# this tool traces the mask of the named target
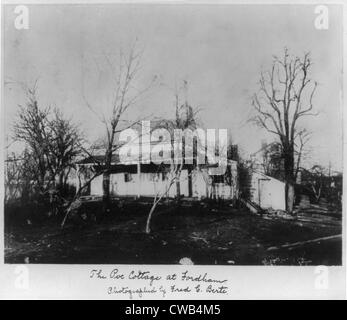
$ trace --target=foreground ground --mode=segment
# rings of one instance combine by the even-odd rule
[[[60,229],[57,222],[24,224],[19,227],[7,227],[5,231],[5,263],[36,263],[141,264],[179,264],[182,258],[189,258],[194,264],[259,265],[340,265],[342,257],[341,217],[312,210],[300,210],[296,218],[282,217],[275,215],[260,216],[249,213],[246,209],[229,207],[196,209],[188,207],[176,211],[164,206],[159,208],[153,219],[151,234],[144,234],[148,206],[144,205],[124,210],[118,214],[113,213],[100,223],[67,224],[64,229]]]

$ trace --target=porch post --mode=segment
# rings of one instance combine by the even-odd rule
[[[141,192],[141,171],[140,162],[139,160],[137,164],[137,168],[138,184],[138,190],[137,190],[138,192],[137,197],[140,198]]]

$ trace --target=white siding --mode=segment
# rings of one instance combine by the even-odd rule
[[[135,196],[139,195],[144,196],[153,196],[157,194],[161,194],[166,192],[169,186],[169,181],[162,178],[162,173],[141,173],[139,178],[138,173],[130,174],[132,181],[125,181],[125,173],[118,173],[110,175],[110,192],[112,195],[127,196]],[[91,195],[102,195],[102,176],[100,176],[91,181]],[[180,190],[182,195],[188,196],[188,175],[187,170],[182,170],[180,180]],[[168,193],[170,197],[176,197],[176,184],[174,183],[171,187]]]
[[[103,194],[102,187],[103,176],[101,175],[99,175],[91,181],[90,188],[90,194],[93,195],[101,195]]]
[[[116,196],[153,196],[157,194],[161,194],[166,192],[170,182],[167,179],[163,180],[162,173],[141,173],[140,176],[136,173],[130,174],[132,180],[128,181],[125,180],[125,173],[118,173],[110,175],[110,194]],[[233,172],[233,186],[231,187],[223,183],[215,185],[214,189],[211,185],[207,185],[209,178],[206,168],[204,172],[195,169],[192,174],[192,185],[193,197],[202,198],[213,196],[224,199],[231,199],[236,196],[237,184],[237,173],[235,169]],[[186,169],[181,171],[180,182],[180,190],[182,196],[189,197],[188,182],[188,172]],[[99,176],[91,182],[91,195],[102,195],[102,176]],[[176,197],[176,183],[173,183],[168,193],[169,197]]]
[[[192,175],[193,195],[193,197],[199,197],[197,198],[207,197],[207,186],[202,172],[195,170]]]

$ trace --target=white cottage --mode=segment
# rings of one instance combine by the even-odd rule
[[[181,197],[186,197],[200,199],[207,198],[231,200],[237,198],[238,192],[237,162],[232,160],[228,160],[227,169],[224,175],[217,176],[209,175],[209,168],[214,165],[198,165],[184,164],[180,175],[179,186],[175,183],[171,183],[172,179],[170,165],[161,164],[157,165],[152,163],[146,164],[139,163],[135,164],[126,164],[120,163],[117,154],[113,158],[110,177],[110,192],[112,196],[121,197],[153,197],[160,194],[166,193],[166,197],[173,198],[180,194]],[[102,183],[103,177],[100,175],[90,182],[87,194],[95,196],[103,196]],[[78,164],[79,168],[83,167],[98,170],[98,167],[93,162],[95,158],[91,159],[85,159]]]

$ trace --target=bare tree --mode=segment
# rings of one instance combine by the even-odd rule
[[[155,76],[148,86],[140,90],[136,88],[135,81],[141,67],[141,60],[143,51],[137,49],[137,42],[134,42],[130,49],[128,54],[124,54],[123,50],[120,50],[118,62],[118,66],[107,56],[105,56],[106,61],[113,75],[112,97],[112,102],[108,109],[108,117],[96,110],[85,98],[86,105],[91,111],[95,113],[104,126],[106,135],[104,159],[98,165],[102,166],[102,171],[100,171],[103,176],[103,199],[105,210],[108,210],[110,198],[110,178],[113,156],[116,150],[120,147],[116,140],[117,135],[124,127],[123,123],[125,122],[128,129],[133,126],[141,120],[127,122],[123,118],[127,111],[138,102],[139,98],[151,88],[156,78]]]
[[[181,170],[182,172],[183,164],[183,160],[179,163],[178,164],[173,161],[173,159],[171,159],[170,164],[170,168],[168,172],[162,174],[166,174],[166,183],[165,190],[157,190],[155,194],[151,208],[147,217],[145,232],[148,234],[151,232],[151,222],[153,214],[158,205],[163,198],[168,195],[171,189],[171,188],[177,181],[180,182]],[[156,184],[155,180],[153,183]]]
[[[62,193],[66,189],[68,176],[71,170],[75,166],[74,161],[83,151],[82,145],[83,141],[82,135],[77,126],[72,123],[71,119],[65,118],[62,112],[56,108],[53,111],[53,119],[49,123],[50,129],[52,132],[52,140],[48,147],[52,158],[50,162],[51,166],[51,170],[58,181],[58,187]]]
[[[151,223],[153,215],[158,205],[163,198],[169,195],[169,193],[173,185],[178,182],[178,183],[182,182],[181,175],[184,163],[183,159],[177,164],[172,157],[170,163],[169,169],[165,172],[165,167],[158,167],[159,172],[162,168],[162,174],[166,174],[165,183],[165,189],[157,189],[154,196],[153,201],[151,208],[147,217],[145,231],[148,235],[151,231]],[[192,177],[193,171],[189,171],[184,181]],[[206,172],[202,171],[203,176],[205,180]],[[154,186],[156,190],[156,181],[153,181]]]
[[[74,164],[74,160],[81,150],[80,147],[82,139],[80,132],[70,119],[65,118],[61,111],[56,108],[47,107],[43,109],[39,107],[37,96],[37,87],[35,82],[35,87],[26,89],[27,101],[26,106],[21,106],[14,127],[14,139],[23,142],[26,147],[26,157],[31,159],[35,164],[31,167],[31,176],[38,188],[39,192],[43,195],[53,189],[57,191],[63,189],[66,184],[69,173]]]
[[[39,108],[38,104],[36,90],[37,92],[37,82],[35,85],[31,88],[26,89],[27,102],[25,106],[20,105],[19,108],[18,117],[14,126],[14,139],[25,143],[33,156],[37,167],[35,179],[41,194],[45,193],[48,184],[46,183],[48,174],[48,161],[51,159],[46,157],[49,155],[48,146],[51,137],[48,129],[49,125],[48,116],[51,108]]]
[[[180,105],[180,97],[179,93],[180,91],[176,86],[174,93],[175,100],[174,104],[175,106],[175,117],[173,120],[167,119],[163,119],[157,123],[157,127],[164,128],[170,132],[171,137],[174,137],[174,130],[179,129],[183,130],[190,129],[196,129],[197,123],[196,116],[200,109],[195,110],[188,104],[187,97],[187,81],[184,79],[182,90],[183,89],[185,94],[184,103]],[[150,225],[153,214],[157,206],[163,197],[167,196],[173,185],[176,184],[176,199],[178,204],[180,203],[181,191],[180,185],[181,181],[181,174],[184,163],[185,141],[185,137],[183,137],[182,146],[182,155],[181,160],[177,164],[174,160],[174,151],[176,147],[173,138],[171,141],[171,148],[172,152],[169,169],[166,173],[166,185],[165,190],[157,190],[153,200],[153,203],[147,218],[146,229],[146,233],[150,233]],[[190,194],[192,187],[192,170],[191,166],[188,166],[187,180],[188,179]]]
[[[313,82],[309,75],[312,64],[309,53],[304,54],[303,58],[295,57],[290,56],[289,52],[285,48],[283,58],[274,57],[271,70],[267,72],[261,72],[260,81],[260,89],[258,93],[254,94],[252,103],[257,113],[255,119],[257,124],[276,136],[279,140],[282,146],[284,165],[284,172],[286,187],[286,209],[289,213],[293,213],[295,174],[295,141],[298,131],[299,120],[306,116],[311,116],[317,114],[312,112],[313,108],[313,99],[317,86],[317,82]]]

